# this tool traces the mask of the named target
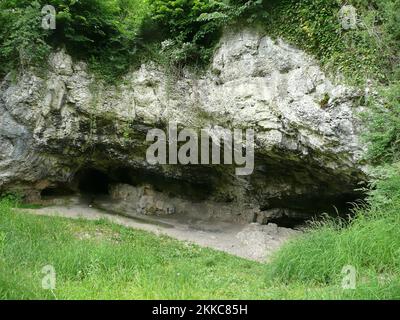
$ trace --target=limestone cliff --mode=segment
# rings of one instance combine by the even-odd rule
[[[98,170],[106,176],[110,184],[153,185],[157,192],[198,202],[209,201],[228,204],[237,211],[243,210],[281,215],[309,215],[332,205],[355,199],[357,183],[366,180],[361,160],[363,149],[359,140],[358,105],[360,93],[345,86],[333,84],[310,56],[280,40],[276,40],[252,30],[225,33],[214,55],[213,61],[208,70],[200,75],[183,70],[181,74],[172,74],[154,63],[143,64],[140,69],[129,72],[119,85],[110,87],[97,82],[82,62],[75,62],[62,50],[51,56],[47,77],[43,77],[27,72],[13,82],[10,76],[2,81],[0,91],[0,190],[18,190],[31,199],[38,198],[43,190],[60,189],[79,191],[81,179],[91,170]],[[235,176],[233,167],[221,165],[215,166],[149,165],[145,160],[146,132],[151,128],[164,128],[170,120],[183,126],[198,129],[217,125],[227,128],[255,129],[256,159],[254,174],[245,177]]]

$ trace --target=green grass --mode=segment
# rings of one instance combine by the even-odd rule
[[[340,231],[328,225],[308,234],[298,241],[291,243],[279,252],[272,264],[253,262],[213,250],[113,224],[102,220],[98,221],[70,220],[65,218],[36,216],[11,208],[12,202],[3,199],[0,203],[0,299],[225,299],[333,299],[400,298],[399,273],[399,215],[386,219],[366,219]],[[341,285],[341,269],[344,264],[353,264],[360,269],[361,280],[357,284],[357,290],[342,290]],[[41,272],[44,265],[53,265],[56,271],[56,289],[52,291],[42,289],[41,282],[44,276]]]
[[[337,223],[331,224],[327,223],[309,232],[301,238],[286,245],[276,254],[270,269],[270,277],[275,279],[275,283],[299,283],[306,287],[315,285],[326,286],[341,282],[343,278],[341,271],[343,267],[349,265],[354,267],[356,271],[356,282],[357,290],[348,292],[350,297],[359,298],[374,298],[400,299],[400,214],[385,217],[367,216],[361,214],[346,227],[338,228]]]
[[[103,221],[91,222],[80,220],[75,221],[56,217],[44,217],[25,214],[18,210],[11,210],[10,205],[3,201],[0,210],[1,259],[0,266],[0,299],[36,299],[40,298],[77,299],[157,299],[172,298],[176,299],[201,298],[261,298],[268,297],[268,289],[262,280],[265,276],[264,265],[230,256],[226,254],[176,241],[166,237],[159,237],[152,234],[122,227]],[[41,289],[42,267],[49,264],[54,266],[57,273],[57,281],[54,293]]]
[[[278,283],[300,283],[304,285],[329,285],[340,282],[343,276],[340,272],[345,265],[353,265],[357,273],[357,289],[352,292],[353,297],[362,298],[377,298],[400,299],[400,167],[400,163],[378,169],[379,177],[372,184],[368,200],[369,206],[357,209],[353,218],[348,222],[328,219],[322,223],[318,223],[301,238],[289,243],[277,252],[269,269],[269,277],[274,279]]]

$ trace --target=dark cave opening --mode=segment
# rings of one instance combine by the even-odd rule
[[[157,172],[136,169],[120,166],[95,167],[88,164],[77,171],[73,179],[68,183],[59,183],[42,190],[41,196],[48,199],[72,195],[81,196],[80,200],[87,201],[91,204],[95,202],[112,201],[110,194],[110,187],[114,184],[126,184],[135,187],[150,185],[155,191],[163,193],[171,198],[178,197],[197,203],[208,200],[213,194],[219,175],[205,175],[202,171],[189,180],[180,179],[181,177],[161,175]],[[292,228],[301,228],[310,220],[318,220],[326,214],[332,216],[349,217],[352,213],[353,204],[363,199],[363,194],[355,192],[337,195],[333,194],[328,194],[324,189],[319,194],[315,192],[307,195],[292,195],[270,198],[260,198],[263,202],[260,206],[261,214],[255,214],[254,219],[250,216],[244,218],[261,224],[274,223],[281,227]],[[229,199],[224,198],[218,201],[227,204]]]
[[[135,169],[120,167],[109,170],[113,182],[124,183],[133,186],[139,186],[145,184],[151,185],[156,191],[165,193],[172,197],[181,197],[195,201],[200,201],[205,200],[210,197],[215,187],[213,182],[210,178],[210,175],[206,176],[206,181],[200,181],[200,179],[195,179],[195,181],[191,181],[165,176],[149,171],[144,171],[139,169]]]
[[[284,217],[277,218],[273,218],[268,220],[268,223],[273,223],[279,226],[280,227],[295,229],[303,226],[307,224],[307,221],[310,221],[310,218],[294,218],[286,216],[282,216]]]
[[[95,169],[90,168],[88,169],[84,169],[77,174],[78,188],[81,194],[86,195],[109,195],[109,186],[111,181],[108,175],[102,171]]]
[[[59,184],[55,186],[50,186],[42,190],[40,194],[41,198],[58,197],[69,196],[74,194],[74,192],[71,188],[64,184]]]
[[[268,222],[274,223],[281,227],[294,228],[303,226],[311,221],[318,221],[326,218],[327,217],[339,217],[346,220],[353,216],[354,216],[354,208],[363,203],[366,195],[361,192],[356,192],[352,193],[346,193],[339,195],[321,196],[315,195],[296,197],[287,197],[280,199],[274,198],[269,200],[269,206],[261,207],[262,210],[269,210],[275,208],[282,208],[281,212],[274,217],[268,218]]]
[[[172,197],[180,196],[184,198],[199,201],[207,199],[210,195],[213,189],[213,185],[202,182],[193,182],[170,177],[166,177],[150,172],[145,172],[142,170],[123,167],[110,167],[106,169],[99,169],[91,167],[87,167],[78,171],[75,176],[73,184],[74,189],[84,195],[109,195],[109,185],[117,183],[130,185],[135,187],[147,184],[151,185],[156,191],[165,193]]]

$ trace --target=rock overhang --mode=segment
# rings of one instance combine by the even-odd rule
[[[199,77],[186,71],[177,79],[152,62],[128,73],[120,85],[109,87],[100,84],[88,73],[84,63],[76,63],[62,50],[54,53],[50,60],[47,78],[43,79],[27,72],[15,83],[7,79],[3,81],[0,91],[1,124],[0,143],[4,151],[0,160],[0,188],[5,189],[19,188],[25,192],[39,193],[46,185],[72,183],[77,172],[87,167],[110,173],[117,168],[127,168],[138,171],[144,170],[178,184],[184,182],[203,186],[208,184],[213,193],[208,196],[213,200],[232,201],[267,210],[279,206],[298,207],[299,199],[320,199],[334,204],[336,198],[358,198],[359,192],[355,190],[367,177],[362,159],[364,147],[360,141],[361,124],[358,118],[356,100],[361,96],[358,90],[335,84],[322,72],[316,61],[303,52],[280,40],[274,40],[253,30],[243,30],[239,32],[228,32],[222,38],[209,70]],[[218,125],[227,129],[250,128],[255,131],[255,171],[250,177],[236,177],[231,166],[152,166],[146,163],[145,154],[146,147],[145,136],[149,129],[167,125],[171,121],[195,129]]]

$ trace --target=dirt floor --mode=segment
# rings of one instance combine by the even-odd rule
[[[166,235],[179,240],[192,242],[201,246],[208,247],[245,258],[260,261],[266,261],[272,252],[276,250],[285,242],[290,238],[294,237],[300,233],[300,231],[279,227],[275,224],[261,225],[256,223],[244,224],[196,219],[192,217],[184,216],[157,216],[133,215],[129,212],[129,217],[122,212],[115,213],[109,203],[98,201],[79,199],[54,199],[51,201],[52,205],[37,209],[26,209],[26,212],[40,215],[53,216],[60,216],[70,218],[82,218],[90,220],[106,219],[113,222],[128,227],[148,231],[158,235]]]

